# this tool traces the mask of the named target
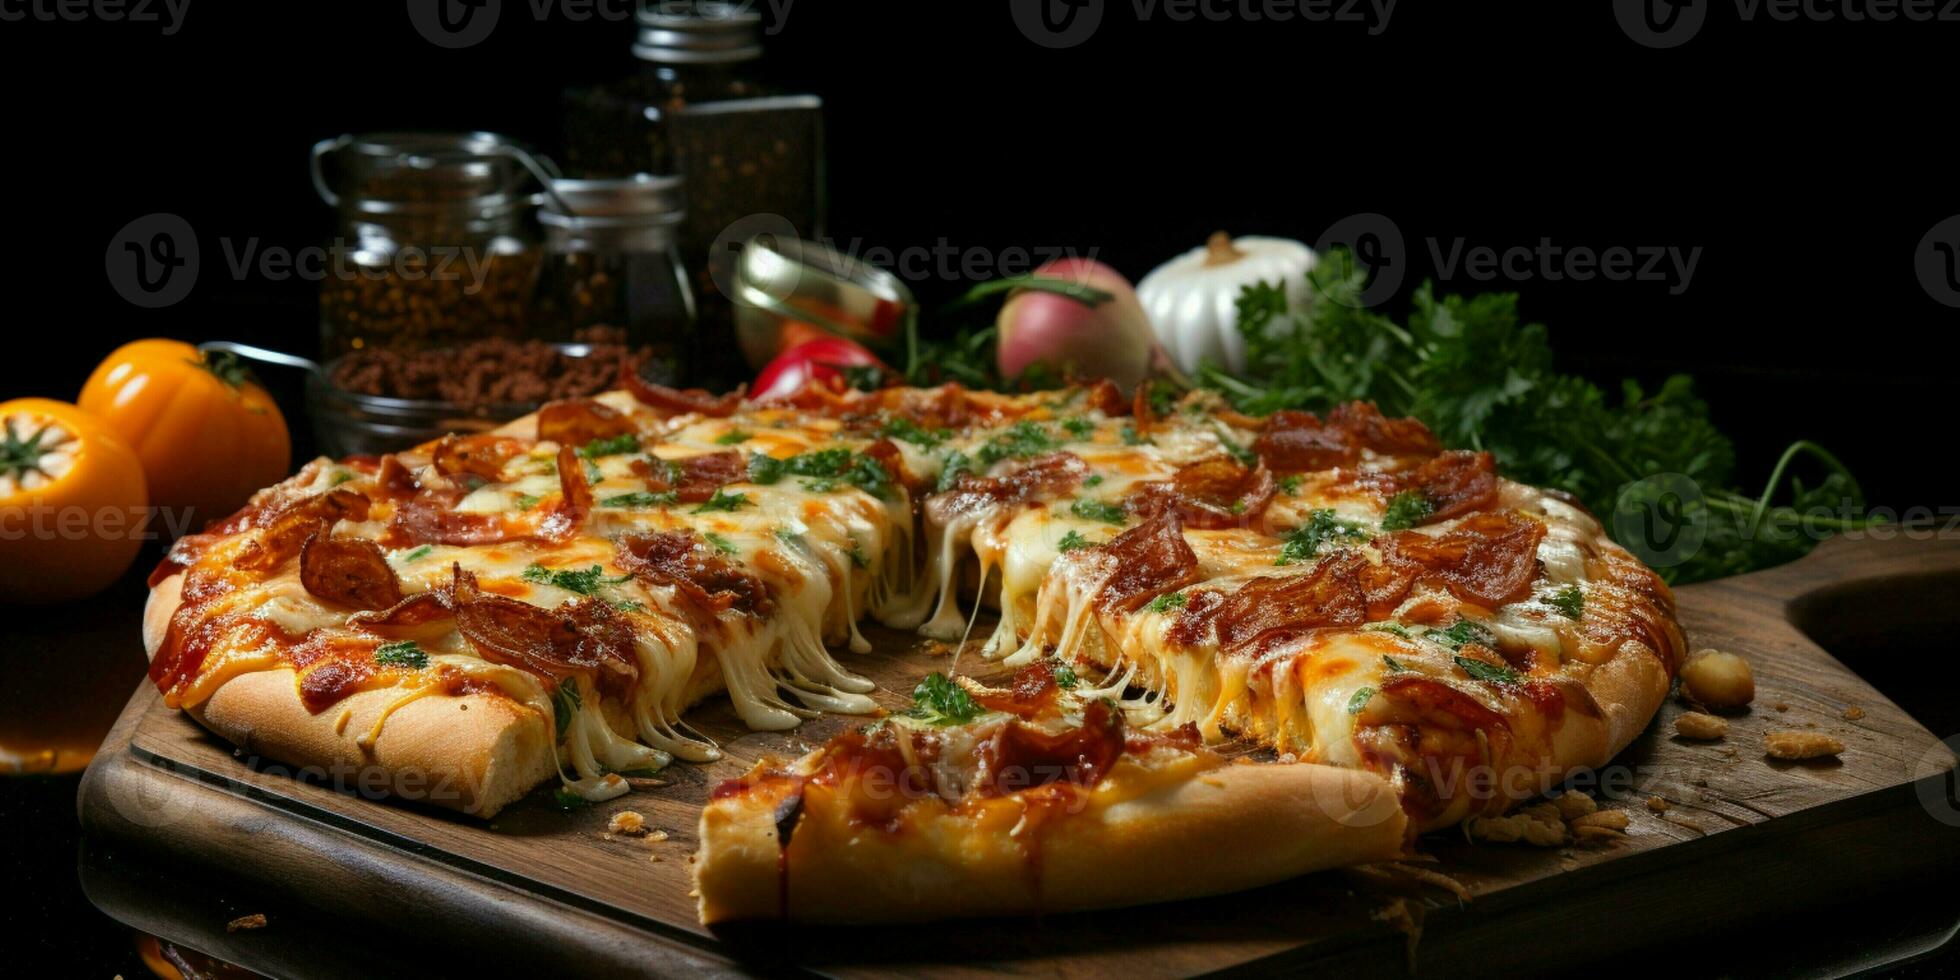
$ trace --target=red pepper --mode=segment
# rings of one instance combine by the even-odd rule
[[[799,343],[783,351],[765,366],[756,378],[749,398],[758,402],[791,398],[813,383],[833,392],[841,392],[856,388],[868,390],[880,387],[894,373],[868,349],[842,337],[826,336]]]

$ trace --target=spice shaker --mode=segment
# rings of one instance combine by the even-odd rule
[[[535,283],[540,247],[530,187],[555,174],[548,163],[508,138],[496,134],[392,132],[337,137],[314,145],[311,172],[317,193],[337,212],[337,229],[320,295],[322,349],[327,357],[372,346],[420,349],[494,336],[517,337],[527,330],[527,305]]]
[[[677,385],[700,354],[695,345],[695,305],[686,269],[676,249],[676,231],[686,213],[681,206],[681,178],[640,174],[624,178],[554,179],[549,186],[555,193],[541,205],[537,216],[544,229],[544,251],[533,309],[534,323],[541,337],[563,341],[579,340],[605,329],[623,332],[627,346],[652,348],[653,356],[641,372],[652,381]]]
[[[700,348],[706,356],[691,366],[690,384],[726,384],[747,373],[737,351],[731,307],[719,288],[730,281],[729,267],[750,226],[784,237],[818,238],[823,234],[824,208],[821,99],[769,85],[762,74],[762,20],[751,4],[670,0],[636,8],[638,37],[632,51],[643,64],[637,75],[613,83],[568,91],[565,100],[565,160],[572,174],[584,177],[623,176],[638,172],[678,173],[687,181],[688,212],[677,233],[681,254],[691,271],[700,315]]]

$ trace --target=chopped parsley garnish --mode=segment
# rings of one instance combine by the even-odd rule
[[[849,559],[854,567],[862,569],[869,568],[870,560],[857,542],[853,541],[852,547],[848,554]]]
[[[1153,441],[1141,435],[1133,425],[1124,425],[1120,431],[1120,437],[1123,443],[1130,446],[1147,445],[1154,445]]]
[[[344,469],[336,469],[331,477],[329,481],[329,487],[337,487],[356,478],[356,475],[353,471]]]
[[[1351,715],[1357,715],[1365,708],[1367,704],[1376,694],[1376,690],[1372,687],[1363,687],[1356,690],[1347,705],[1347,713]]]
[[[1518,675],[1511,669],[1490,664],[1480,660],[1459,655],[1454,658],[1456,664],[1475,680],[1498,683],[1517,683]]]
[[[1256,468],[1260,463],[1260,458],[1256,452],[1238,443],[1230,437],[1222,426],[1217,426],[1215,431],[1223,448],[1240,464],[1248,468]]]
[[[528,510],[534,507],[540,502],[542,498],[536,495],[528,494],[520,494],[514,499],[519,509]]]
[[[710,499],[703,502],[691,512],[696,514],[714,512],[732,512],[748,504],[748,498],[743,492],[730,493],[718,488]]]
[[[1071,529],[1065,533],[1058,543],[1058,550],[1064,553],[1090,546],[1092,543],[1075,530]]]
[[[628,433],[608,438],[595,439],[576,450],[576,454],[583,459],[589,460],[607,456],[636,452],[641,447],[637,435]]]
[[[602,506],[621,508],[645,508],[671,505],[677,502],[678,496],[676,491],[651,492],[637,491],[602,498],[598,501]]]
[[[775,484],[786,476],[814,477],[802,486],[815,492],[828,492],[840,481],[857,487],[882,499],[889,498],[891,491],[891,474],[882,462],[870,456],[852,453],[848,448],[834,447],[778,459],[762,453],[751,453],[747,475],[750,482],[765,485]]]
[[[951,430],[939,429],[926,429],[910,419],[902,416],[892,416],[884,424],[878,433],[883,437],[903,440],[928,450],[935,448],[952,435]]]
[[[1289,496],[1297,495],[1303,483],[1303,477],[1297,473],[1281,478],[1278,482],[1278,487],[1281,492]]]
[[[429,656],[414,641],[400,641],[382,645],[375,650],[373,656],[374,662],[379,665],[423,669],[429,665]]]
[[[1584,593],[1578,585],[1571,585],[1556,593],[1546,601],[1567,618],[1575,620],[1580,619],[1584,608]]]
[[[594,564],[584,569],[550,569],[533,562],[522,571],[521,578],[526,582],[549,585],[581,595],[594,595],[607,586],[620,584],[632,580],[632,575],[606,576],[601,565]]]
[[[738,429],[734,429],[721,435],[714,440],[715,444],[722,445],[736,445],[747,441],[752,438],[752,433]]]
[[[1473,643],[1487,647],[1495,647],[1495,637],[1489,630],[1477,623],[1467,619],[1460,619],[1447,629],[1427,629],[1421,635],[1423,639],[1432,641],[1456,650]]]
[[[1105,481],[1105,477],[1100,474],[1091,474],[1084,479],[1083,484],[1086,487],[1094,487],[1100,485]]]
[[[991,438],[978,452],[978,460],[985,465],[991,465],[1005,459],[1030,457],[1055,450],[1060,445],[1046,428],[1030,420],[1024,420],[1017,423],[1005,432]]]
[[[1082,498],[1072,502],[1070,509],[1074,515],[1086,519],[1121,525],[1128,523],[1128,514],[1121,505]]]
[[[1389,502],[1381,524],[1382,530],[1399,530],[1413,527],[1429,517],[1434,511],[1434,504],[1419,490],[1405,490],[1394,495]]]
[[[575,680],[570,678],[558,684],[552,695],[557,736],[562,739],[568,730],[572,720],[582,706],[582,695]]]
[[[1175,608],[1184,608],[1188,603],[1188,596],[1182,592],[1171,592],[1156,597],[1147,604],[1146,608],[1149,612],[1158,613],[1163,613]]]
[[[1062,427],[1071,435],[1078,439],[1087,438],[1095,431],[1095,424],[1091,420],[1078,416],[1071,416],[1061,421]]]
[[[1275,565],[1287,565],[1315,557],[1323,545],[1340,541],[1364,540],[1369,536],[1358,523],[1339,518],[1332,509],[1321,508],[1312,510],[1303,524],[1288,532]]]
[[[706,541],[722,553],[732,555],[739,554],[739,550],[735,544],[725,537],[713,531],[708,531],[703,536]]]
[[[1404,639],[1413,639],[1412,635],[1408,629],[1400,624],[1384,622],[1366,625],[1362,628],[1367,631],[1387,632]]]
[[[603,472],[599,466],[589,458],[582,462],[585,477],[589,485],[603,482],[604,478]]]
[[[433,552],[433,546],[425,544],[409,551],[400,556],[399,561],[405,564],[414,562],[426,557]]]
[[[1063,690],[1073,690],[1079,685],[1079,678],[1071,665],[1058,660],[1052,664],[1051,672],[1057,687]]]
[[[837,488],[837,481],[825,478],[803,480],[800,484],[801,487],[813,493],[831,493]]]
[[[1382,658],[1384,666],[1389,673],[1404,672],[1407,668],[1393,657],[1385,655]]]
[[[967,691],[941,672],[932,672],[917,685],[913,693],[914,706],[909,713],[910,717],[941,726],[965,723],[982,714],[984,709],[970,697]]]
[[[945,457],[935,488],[935,492],[945,492],[955,488],[961,476],[971,472],[971,460],[963,453],[955,449]]]

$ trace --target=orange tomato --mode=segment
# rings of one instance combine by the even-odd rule
[[[0,601],[49,602],[80,598],[101,591],[125,571],[141,547],[147,510],[145,474],[137,455],[122,438],[73,404],[26,397],[0,403]]]
[[[123,345],[99,365],[87,381],[77,402],[128,441],[142,461],[153,505],[162,509],[167,531],[195,530],[240,508],[255,491],[283,479],[290,470],[291,440],[284,418],[265,390],[254,382],[230,354],[206,355],[188,343],[150,338]]]

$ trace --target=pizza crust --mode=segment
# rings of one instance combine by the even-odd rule
[[[1008,827],[980,826],[959,817],[941,816],[896,833],[856,825],[828,798],[808,790],[786,862],[777,841],[775,801],[765,793],[713,801],[703,810],[695,876],[702,922],[782,918],[787,866],[787,917],[801,921],[888,922],[1121,907],[1242,890],[1333,867],[1398,857],[1404,848],[1409,824],[1389,783],[1373,773],[1312,764],[1226,765],[1124,801],[1048,818],[1025,848]]]
[[[556,768],[551,724],[541,712],[498,694],[427,695],[394,707],[413,688],[397,686],[357,692],[317,715],[308,712],[297,693],[297,675],[289,667],[240,674],[219,685],[208,699],[186,709],[193,718],[243,751],[278,761],[299,775],[323,781],[338,790],[372,796],[384,794],[487,818],[554,775]],[[154,657],[181,599],[182,575],[160,582],[147,601],[143,629],[147,653]],[[386,719],[370,747],[360,744],[385,714]]]

